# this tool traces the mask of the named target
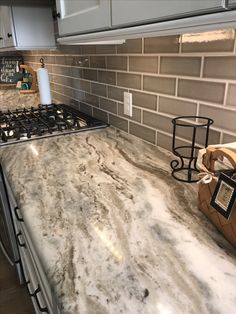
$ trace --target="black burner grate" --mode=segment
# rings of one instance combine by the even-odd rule
[[[0,111],[0,144],[12,143],[16,140],[20,140],[35,139],[44,136],[54,136],[63,133],[77,132],[95,128],[107,127],[107,124],[101,121],[87,115],[81,112],[76,109],[63,104],[56,105],[55,103],[51,105],[40,105],[36,108],[34,107],[21,109],[17,109],[13,111],[9,110],[5,112]]]

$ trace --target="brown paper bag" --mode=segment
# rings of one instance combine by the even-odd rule
[[[218,178],[214,175],[211,182],[207,184],[199,183],[198,196],[198,207],[212,222],[231,244],[236,248],[236,202],[234,203],[232,211],[228,220],[214,208],[210,204],[213,193],[214,193]],[[215,169],[214,168],[215,162],[218,158],[225,157],[229,160],[233,167],[236,168],[236,153],[228,149],[224,148],[216,148],[210,147],[206,149],[206,153],[203,157],[203,164],[210,172],[214,174]]]

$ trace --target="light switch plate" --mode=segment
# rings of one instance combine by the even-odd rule
[[[124,114],[130,116],[132,116],[132,93],[126,92],[124,92]]]

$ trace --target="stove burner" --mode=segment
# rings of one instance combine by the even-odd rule
[[[108,125],[101,121],[87,115],[71,107],[61,104],[58,105],[54,104],[49,105],[40,105],[36,108],[32,107],[29,109],[17,109],[13,111],[9,110],[5,112],[0,111],[0,145],[13,143],[16,141],[24,141],[28,139],[35,139],[39,137],[45,137],[57,135],[64,133],[78,132],[96,128],[106,127]]]

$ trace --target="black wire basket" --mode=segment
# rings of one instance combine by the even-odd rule
[[[173,126],[173,130],[172,151],[174,155],[178,157],[178,159],[172,160],[170,164],[172,171],[172,176],[179,181],[186,182],[190,183],[198,181],[197,175],[199,171],[196,166],[198,153],[199,149],[203,148],[208,146],[209,130],[214,121],[210,118],[199,116],[180,116],[172,119]],[[190,144],[185,144],[180,138],[185,138]]]

